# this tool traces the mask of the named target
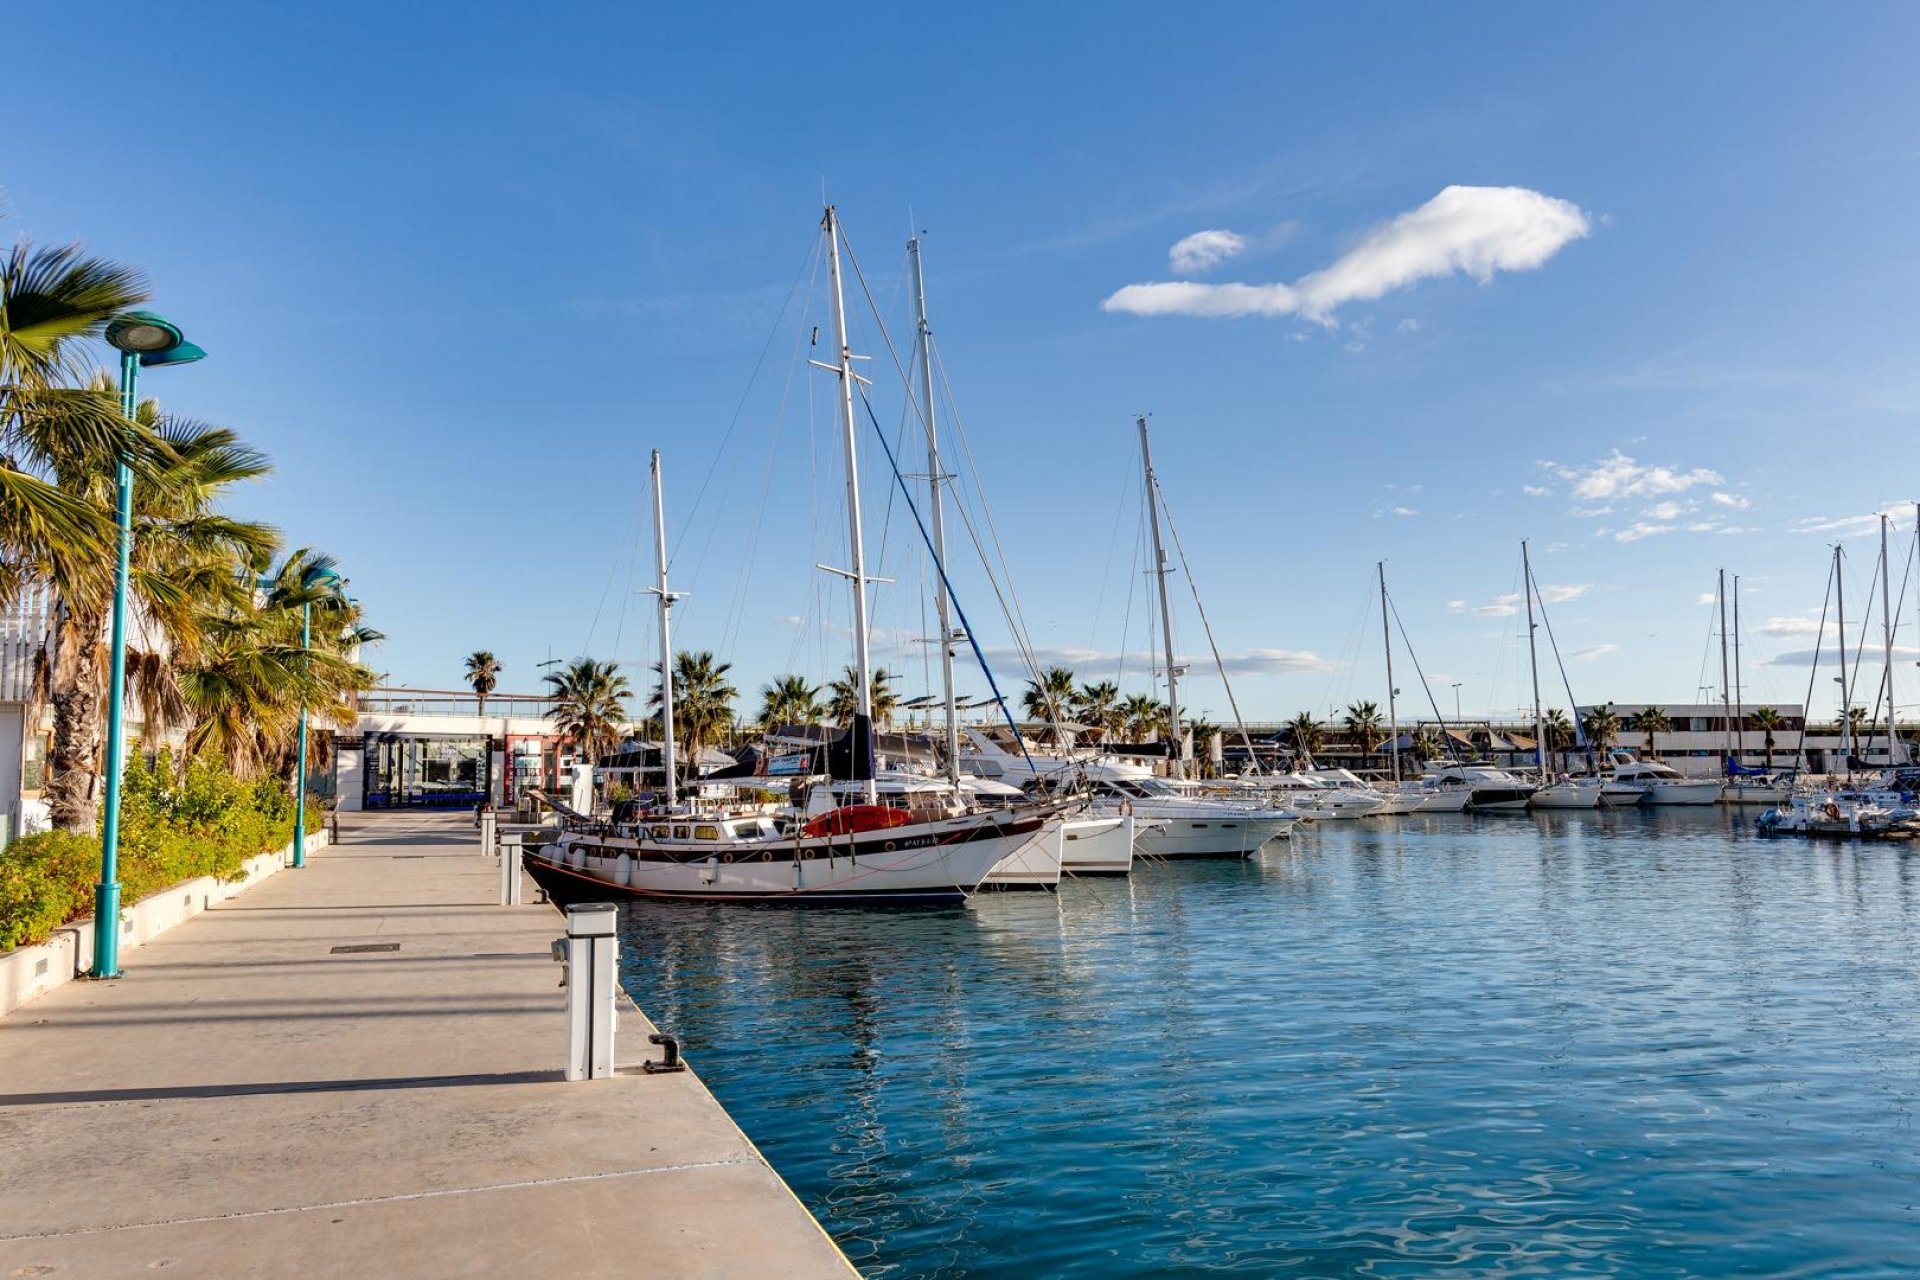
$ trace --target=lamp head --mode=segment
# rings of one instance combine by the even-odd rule
[[[144,368],[192,362],[206,357],[203,349],[187,341],[179,327],[158,314],[144,311],[131,311],[118,316],[108,323],[104,335],[107,342],[120,351],[136,356]]]
[[[313,588],[323,586],[339,587],[345,582],[335,570],[325,567],[315,567],[302,576],[302,587]]]

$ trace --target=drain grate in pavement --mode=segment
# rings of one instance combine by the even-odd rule
[[[370,943],[364,944],[336,945],[330,949],[330,954],[348,954],[390,952],[399,951],[401,943]]]

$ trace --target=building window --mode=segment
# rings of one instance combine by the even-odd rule
[[[39,734],[28,734],[23,742],[22,791],[28,793],[38,793],[44,790],[46,773],[47,737]]]

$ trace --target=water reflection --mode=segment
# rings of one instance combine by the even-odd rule
[[[1920,1270],[1912,1116],[1920,1084],[1920,963],[1909,858],[1898,846],[1813,845],[1756,838],[1746,815],[1706,809],[1321,824],[1251,862],[1148,867],[1131,879],[1069,883],[1057,894],[1003,894],[945,912],[730,909],[642,903],[627,915],[628,979],[640,1003],[681,1036],[703,1077],[869,1276],[977,1277],[1222,1272],[1319,1276],[1901,1274]]]

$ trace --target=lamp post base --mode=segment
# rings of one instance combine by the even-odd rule
[[[121,897],[121,885],[116,881],[97,883],[95,899],[94,955],[91,969],[87,976],[91,979],[113,979],[121,976],[118,960],[119,921]]]

